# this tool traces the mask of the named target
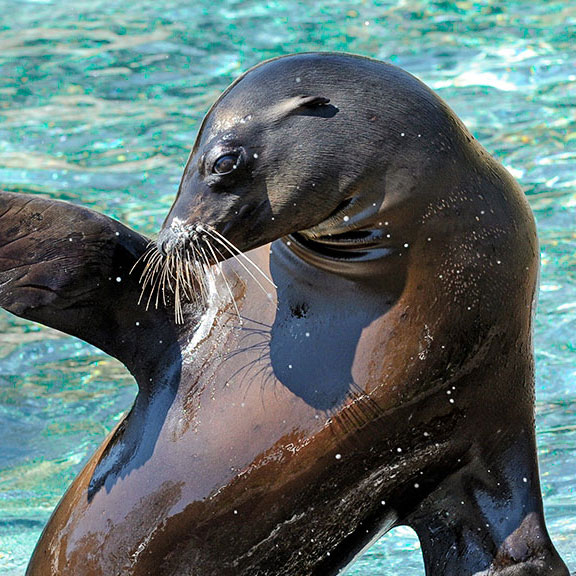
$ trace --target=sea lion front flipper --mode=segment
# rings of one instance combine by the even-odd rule
[[[131,334],[136,328],[157,330],[160,334],[171,324],[165,309],[146,312],[144,305],[138,305],[140,291],[139,274],[130,272],[135,263],[146,250],[148,239],[118,222],[94,211],[68,203],[25,194],[0,192],[0,306],[17,315],[46,325],[83,339],[122,361],[132,372],[144,339]]]
[[[462,469],[450,475],[424,499],[406,521],[419,535],[427,576],[460,576],[464,574],[478,576],[570,576],[567,568],[555,549],[546,528],[540,490],[534,432],[521,426],[507,434],[500,434],[498,441],[483,450],[475,448],[465,461]]]

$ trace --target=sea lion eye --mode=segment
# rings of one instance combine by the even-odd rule
[[[231,172],[237,168],[240,158],[238,154],[226,154],[219,157],[214,163],[212,168],[212,172],[216,174],[227,174]]]

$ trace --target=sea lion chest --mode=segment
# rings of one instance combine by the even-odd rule
[[[384,316],[390,307],[390,300],[386,295],[353,280],[320,270],[298,259],[278,243],[274,243],[268,259],[268,246],[252,253],[253,260],[273,281],[273,286],[250,276],[238,262],[225,266],[217,288],[221,301],[218,310],[206,313],[196,332],[211,336],[184,354],[205,383],[210,379],[215,387],[247,388],[256,385],[265,396],[267,388],[296,399],[314,410],[324,411],[340,407],[353,391],[364,384],[355,369],[355,361],[368,355],[371,347],[381,347],[383,342],[369,339],[377,324],[381,333],[385,328]],[[202,328],[202,322],[213,322],[209,328]],[[229,304],[234,295],[235,305]],[[191,372],[188,377],[195,380]]]

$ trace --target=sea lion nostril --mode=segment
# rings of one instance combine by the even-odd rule
[[[162,231],[156,241],[156,248],[161,255],[162,253],[162,256],[166,256],[169,248],[168,245],[168,240],[164,231]]]
[[[193,239],[185,228],[173,225],[161,231],[156,243],[158,251],[165,257],[172,252],[177,251],[186,251],[190,246]],[[196,232],[192,232],[193,237]]]
[[[161,232],[157,240],[156,245],[159,252],[165,257],[174,249],[175,245],[175,239],[171,229],[166,229]]]

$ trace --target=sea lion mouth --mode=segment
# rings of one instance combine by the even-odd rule
[[[341,202],[336,208],[328,217],[325,221],[331,221],[337,218],[341,215],[345,214],[347,209],[353,202],[354,198],[350,197]]]
[[[390,249],[382,246],[381,235],[375,231],[369,230],[353,230],[344,233],[321,236],[315,236],[306,231],[298,232],[289,237],[298,245],[306,250],[311,251],[325,258],[333,260],[363,260],[377,258],[390,254]]]
[[[344,200],[325,218],[319,223],[309,228],[299,231],[294,235],[300,238],[303,244],[311,245],[322,245],[322,247],[330,247],[340,250],[355,250],[360,249],[364,250],[381,245],[383,238],[381,226],[375,226],[377,219],[377,203],[372,202],[368,203],[355,196],[350,196]]]
[[[382,241],[382,234],[380,230],[359,227],[360,223],[355,221],[360,216],[361,210],[356,204],[352,196],[341,202],[331,214],[319,224],[308,229],[297,232],[292,235],[298,243],[308,248],[324,254],[334,256],[334,252],[355,252],[359,250],[363,252],[380,245]]]
[[[324,247],[333,247],[341,250],[362,248],[364,249],[375,246],[379,243],[380,235],[376,236],[374,231],[370,230],[351,230],[346,232],[317,236],[306,231],[299,232],[294,235],[300,239],[304,243],[311,245],[321,245]]]

